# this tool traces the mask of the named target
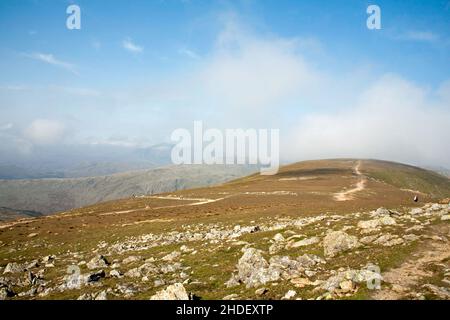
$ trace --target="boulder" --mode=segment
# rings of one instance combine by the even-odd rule
[[[289,245],[290,248],[296,248],[310,245],[315,244],[321,241],[320,240],[318,237],[312,237],[310,238],[304,239],[296,242]]]
[[[273,240],[276,242],[280,242],[285,240],[284,236],[282,234],[278,233],[273,237]]]
[[[13,262],[12,263],[8,263],[3,272],[3,274],[11,273],[15,274],[16,273],[20,273],[25,271],[25,267],[21,264]]]
[[[253,248],[245,248],[243,255],[239,260],[237,266],[238,275],[233,275],[231,279],[227,282],[227,286],[241,282],[245,284],[247,288],[256,287],[264,284],[271,281],[277,281],[280,277],[280,270],[276,268],[269,268],[269,264],[264,258],[261,253],[261,251]]]
[[[364,221],[360,221],[358,224],[358,227],[362,229],[374,229],[384,225],[392,225],[396,224],[396,220],[388,216],[383,216],[383,217],[376,219]]]
[[[412,215],[418,215],[423,214],[423,209],[421,208],[415,208],[409,211],[411,212],[408,212]]]
[[[150,297],[150,300],[189,300],[189,296],[184,287],[183,284],[179,283],[175,283],[160,291],[159,291],[154,295]]]
[[[164,261],[172,261],[176,259],[180,256],[180,252],[176,251],[171,252],[173,253],[168,254],[161,259]]]
[[[335,231],[327,234],[323,241],[324,248],[324,252],[325,256],[329,257],[333,257],[342,252],[347,251],[360,246],[361,245],[358,241],[357,237],[349,235],[342,231]]]
[[[130,256],[126,258],[121,261],[125,264],[127,264],[135,262],[141,260],[141,257],[137,256]]]
[[[282,298],[282,300],[288,300],[296,296],[297,295],[296,291],[292,290],[289,290]]]
[[[328,257],[333,257],[342,252],[350,250],[358,247],[361,245],[358,240],[355,236],[351,236],[346,233],[342,231],[334,231],[327,234],[323,240],[324,254]]]
[[[109,266],[110,264],[106,258],[102,255],[98,255],[90,260],[87,264],[87,266],[90,270],[97,269],[105,268]]]

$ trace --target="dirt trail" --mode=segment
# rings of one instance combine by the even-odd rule
[[[212,203],[223,200],[228,197],[219,198],[215,199],[197,198],[186,198],[174,196],[149,196],[148,199],[160,199],[167,200],[190,201],[197,201],[195,202],[186,204],[174,205],[163,206],[150,208],[142,208],[130,210],[120,211],[116,211],[108,212],[100,214],[102,216],[122,214],[136,212],[146,210],[154,210],[170,208],[185,207],[192,206],[196,206],[205,204]]]
[[[391,300],[402,299],[409,292],[411,292],[412,287],[418,284],[420,279],[432,276],[432,272],[425,270],[429,264],[438,263],[450,258],[450,242],[433,242],[430,248],[426,249],[419,258],[404,263],[399,267],[388,271],[382,274],[384,282],[391,284],[393,288],[390,288],[385,284],[380,291],[378,291],[371,297],[378,300]]]
[[[354,188],[336,193],[334,195],[334,199],[337,201],[346,201],[353,200],[353,196],[352,195],[357,192],[364,190],[366,186],[366,177],[362,175],[360,171],[361,161],[358,161],[357,165],[355,166],[354,170],[356,174],[359,178],[359,180]]]

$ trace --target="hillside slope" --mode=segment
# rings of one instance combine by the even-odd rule
[[[442,196],[449,197],[450,183],[420,169],[394,163],[371,160],[338,159],[334,160],[306,161],[283,167],[276,176],[263,176],[256,174],[215,186],[111,201],[55,215],[0,224],[0,272],[4,273],[0,291],[7,299],[157,299],[174,297],[173,290],[180,297],[188,297],[187,292],[203,299],[450,299],[450,199],[436,199],[432,193],[438,184]],[[419,202],[413,202],[413,196],[420,192]],[[66,270],[77,270],[74,276]]]

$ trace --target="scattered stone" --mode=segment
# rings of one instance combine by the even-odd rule
[[[186,291],[185,287],[180,283],[176,283],[172,285],[171,285],[164,289],[158,292],[149,299],[151,300],[189,300],[189,296]]]
[[[269,268],[269,263],[261,256],[261,251],[253,248],[245,248],[243,256],[239,260],[237,266],[238,274],[232,276],[230,280],[227,282],[227,286],[235,285],[237,283],[241,282],[245,284],[247,288],[256,287],[272,281],[277,281],[280,277],[280,271],[277,269]]]
[[[138,290],[131,285],[124,284],[126,285],[117,284],[115,290],[117,292],[121,294],[124,298],[128,298],[134,295]]]
[[[238,300],[239,296],[236,294],[232,294],[228,295],[224,297],[223,296],[223,300]]]
[[[335,257],[338,253],[350,250],[356,248],[360,246],[360,244],[355,236],[351,236],[344,232],[340,231],[335,231],[327,234],[324,239],[323,243],[324,247],[324,252],[325,256],[330,257]]]
[[[423,214],[423,212],[422,208],[415,208],[409,211],[411,212],[408,212],[412,215],[419,215]]]
[[[355,286],[352,280],[343,280],[339,285],[339,287],[342,293],[347,293],[355,290]]]
[[[31,238],[38,236],[38,233],[29,233],[31,234],[27,234],[29,235],[26,237]]]
[[[255,294],[258,296],[262,296],[268,292],[269,290],[267,288],[263,287],[264,288],[260,288],[255,291]]]
[[[374,215],[383,216],[390,215],[391,213],[391,211],[385,208],[381,207],[382,208],[379,208],[375,211],[373,213]]]
[[[379,236],[380,235],[373,235],[369,236],[366,236],[360,239],[360,242],[364,244],[368,244],[371,243],[376,240]]]
[[[296,291],[292,290],[289,290],[282,298],[282,300],[288,300],[296,296],[297,295]]]
[[[90,260],[87,264],[87,266],[90,270],[95,269],[105,268],[109,266],[110,264],[107,260],[103,255],[98,255]]]
[[[396,245],[403,244],[404,242],[404,240],[403,239],[398,237],[397,235],[386,234],[381,236],[375,241],[374,240],[374,244],[382,245],[388,247]]]
[[[306,268],[310,268],[318,264],[325,264],[326,262],[325,260],[320,257],[316,255],[310,254],[305,254],[301,256],[300,256],[296,259],[301,265],[302,267]]]
[[[291,279],[291,283],[295,286],[299,288],[302,288],[306,286],[309,286],[313,285],[313,281],[312,283],[308,278],[293,278],[295,279]]]
[[[281,242],[285,240],[284,236],[282,234],[278,233],[273,237],[273,240],[276,242]]]
[[[396,223],[395,219],[388,216],[383,216],[383,217],[376,219],[364,221],[360,221],[357,226],[362,229],[375,229],[381,226],[386,225],[392,225],[396,224]]]
[[[28,270],[39,267],[39,265],[38,260],[33,260],[33,261],[29,263],[26,267],[27,271]]]
[[[13,263],[8,263],[3,272],[3,274],[12,273],[12,274],[24,272],[25,270],[25,269],[23,265],[18,263],[12,262]]]
[[[107,294],[106,290],[99,292],[95,298],[95,300],[108,300],[107,298]]]
[[[140,266],[141,267],[131,269],[125,273],[125,276],[133,278],[140,278],[144,276],[147,276],[154,273],[158,272],[158,269],[153,263],[147,262]],[[163,272],[166,271],[165,273],[169,272],[169,266],[165,266],[162,270]]]
[[[107,300],[107,294],[106,290],[105,290],[98,293],[87,293],[83,294],[76,299],[78,300]]]
[[[179,257],[181,255],[180,252],[176,251],[173,252],[167,255],[162,258],[163,261],[168,261],[166,262],[172,261]]]
[[[444,299],[446,300],[450,299],[450,291],[449,289],[444,287],[440,287],[430,284],[426,284],[422,286],[427,289],[435,295],[439,297],[440,299]]]
[[[189,249],[186,245],[182,245],[180,248],[180,251],[184,253],[187,253],[192,251],[192,249]]]
[[[154,285],[155,287],[159,287],[165,285],[165,281],[162,279],[158,279],[154,280]]]
[[[420,239],[420,237],[414,234],[407,234],[403,236],[403,238],[404,240],[412,242],[412,241],[416,241],[416,240]]]
[[[49,263],[56,259],[56,256],[52,255],[48,255],[50,256],[45,256],[42,260],[43,263]]]
[[[284,249],[285,246],[284,243],[280,242],[274,242],[269,248],[269,254],[274,255],[272,254],[277,254],[279,252]]]
[[[141,257],[139,256],[130,256],[128,257],[124,259],[123,259],[122,263],[124,264],[128,264],[141,260]]]
[[[450,215],[446,214],[448,215],[443,215],[441,216],[441,220],[444,221],[450,220]]]
[[[321,241],[320,240],[318,237],[312,237],[310,238],[304,239],[297,242],[293,243],[288,246],[291,248],[296,248],[310,245],[315,244]]]
[[[321,286],[321,288],[329,292],[346,293],[357,284],[364,283],[374,283],[375,280],[381,281],[382,277],[380,274],[370,270],[363,269],[361,270],[349,270],[340,272],[333,276],[327,279]],[[351,285],[346,281],[350,281],[353,283]]]
[[[122,276],[122,273],[119,271],[114,269],[109,272],[110,277],[119,278],[123,277]]]

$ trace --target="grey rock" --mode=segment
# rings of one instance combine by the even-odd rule
[[[90,270],[104,268],[108,267],[110,264],[106,258],[102,255],[98,255],[90,260],[87,264],[87,266]]]
[[[329,257],[333,257],[342,252],[350,250],[356,248],[360,246],[360,244],[355,236],[348,235],[348,234],[342,231],[334,231],[326,235],[323,241],[324,248],[324,252],[325,256]]]
[[[160,291],[159,291],[154,295],[150,297],[150,300],[189,300],[189,296],[186,290],[183,285],[184,284],[179,283],[175,283]]]

